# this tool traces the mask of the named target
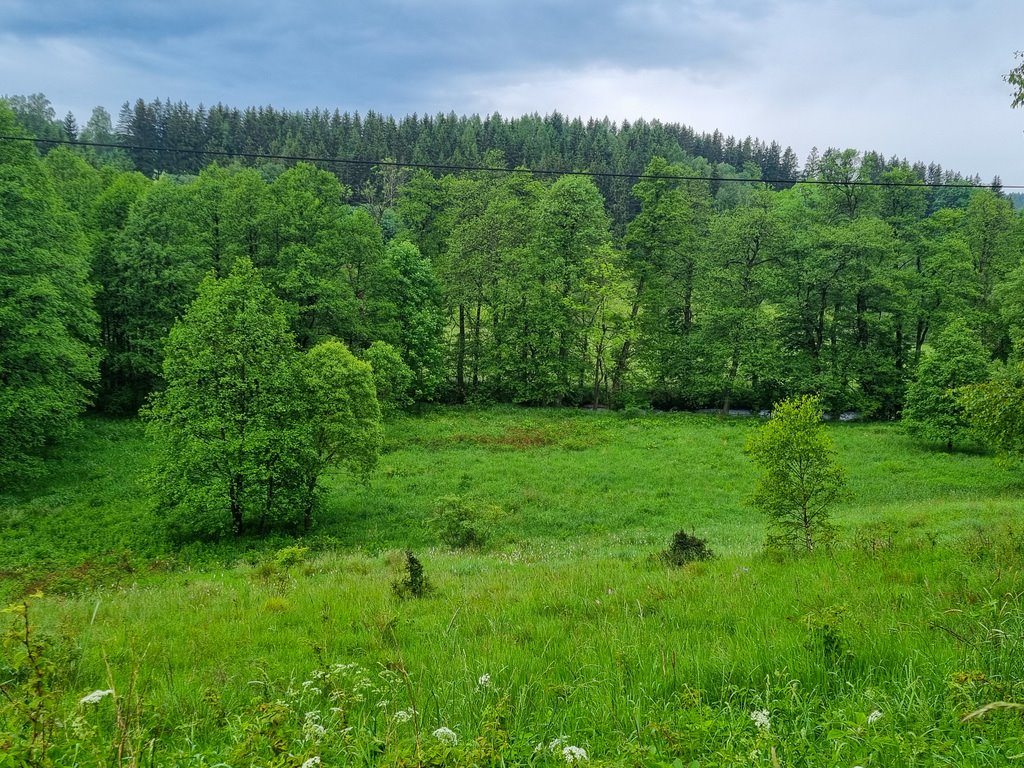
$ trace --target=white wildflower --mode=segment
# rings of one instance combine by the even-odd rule
[[[313,767],[321,764],[321,759],[319,756],[315,756],[303,762],[301,768],[313,768]]]
[[[433,733],[434,738],[443,743],[450,746],[454,746],[458,744],[458,737],[456,733],[447,727],[438,727]]]
[[[326,732],[326,728],[320,723],[320,714],[315,711],[306,712],[303,727],[303,735],[306,740],[315,740],[324,736]]]
[[[563,757],[566,763],[571,764],[581,762],[587,762],[589,758],[585,749],[577,746],[570,745],[564,747],[562,750]]]
[[[766,731],[770,730],[770,721],[769,712],[763,708],[750,712],[750,718],[760,730]]]
[[[114,690],[110,689],[104,690],[96,690],[81,698],[79,703],[82,705],[96,704],[104,698],[114,694]]]
[[[567,741],[566,737],[562,736],[552,740],[548,745],[548,749],[552,752],[556,752]]]
[[[869,725],[874,723],[883,717],[883,713],[879,710],[875,709],[868,715],[867,722]]]
[[[393,718],[396,723],[403,723],[408,722],[413,719],[413,711],[407,710],[399,710],[394,713]]]
[[[478,683],[479,687],[489,687],[491,679],[489,673],[485,673],[478,678]]]

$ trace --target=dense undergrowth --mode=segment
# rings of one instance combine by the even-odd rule
[[[94,421],[47,482],[3,499],[0,549],[6,602],[12,602],[0,679],[11,698],[0,704],[0,765],[189,765],[193,766],[488,765],[812,765],[816,766],[1005,765],[1024,753],[1024,728],[1018,711],[1005,706],[962,720],[987,703],[1024,701],[1024,542],[1019,483],[986,456],[922,450],[891,424],[836,425],[831,431],[850,476],[852,498],[835,513],[840,539],[832,553],[784,560],[762,554],[764,524],[744,504],[754,480],[741,448],[755,421],[673,414],[640,416],[566,411],[444,409],[391,422],[381,468],[366,487],[336,477],[325,513],[311,537],[198,543],[168,541],[146,498],[144,438],[135,422]],[[718,557],[675,567],[660,555],[680,529],[705,539]],[[452,509],[480,531],[470,550],[452,550],[441,542]],[[396,587],[409,579],[407,549],[415,551],[428,587],[420,595]]]

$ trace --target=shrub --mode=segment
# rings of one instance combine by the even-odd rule
[[[411,550],[406,550],[405,555],[404,577],[392,583],[392,589],[396,596],[402,599],[424,597],[432,591],[432,587],[424,572],[421,562],[415,556]]]
[[[707,545],[707,541],[681,530],[675,533],[668,548],[661,553],[662,560],[669,566],[680,567],[694,561],[710,560],[714,557],[714,553]]]
[[[460,549],[483,546],[487,539],[487,513],[461,497],[447,496],[439,500],[433,516],[430,521],[437,535],[443,543],[453,548]]]

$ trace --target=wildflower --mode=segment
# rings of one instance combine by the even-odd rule
[[[456,733],[447,727],[439,727],[433,732],[433,736],[439,741],[449,746],[454,746],[458,744],[458,737]]]
[[[883,713],[879,710],[875,709],[868,715],[867,722],[869,725],[874,723],[883,717]]]
[[[114,694],[114,690],[110,689],[104,690],[96,690],[81,698],[79,703],[82,705],[96,704],[104,698]]]
[[[589,758],[585,749],[577,746],[570,745],[564,747],[562,750],[562,754],[565,762],[571,764],[581,762],[587,762]]]
[[[478,683],[479,687],[488,687],[490,684],[490,677],[489,673],[485,673],[478,678]]]
[[[313,768],[313,767],[321,764],[321,759],[319,756],[315,756],[310,758],[302,763],[301,768]]]
[[[326,728],[321,724],[319,712],[314,711],[306,712],[303,727],[303,735],[306,740],[315,740],[320,738],[326,734]]]
[[[566,737],[562,736],[552,740],[548,745],[548,749],[552,752],[556,751],[567,741]]]
[[[770,719],[768,710],[763,709],[755,710],[750,713],[750,718],[761,731],[768,731],[770,728]]]
[[[413,711],[407,710],[399,710],[394,713],[393,718],[396,723],[402,723],[409,722],[413,717]]]

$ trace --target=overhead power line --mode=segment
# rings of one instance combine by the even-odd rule
[[[46,139],[20,136],[0,135],[0,140],[52,145],[80,146],[142,152],[161,152],[216,157],[363,166],[378,166],[443,171],[510,173],[555,176],[578,176],[614,179],[652,179],[730,183],[798,184],[837,185],[876,187],[903,187],[980,189],[985,187],[974,183],[962,182],[890,181],[851,180],[839,182],[821,179],[764,178],[753,179],[713,176],[631,173],[591,171],[565,171],[549,169],[512,168],[433,163],[406,162],[391,160],[372,160],[216,150],[145,146],[63,139]],[[1000,184],[1001,189],[1024,189],[1024,185]]]

